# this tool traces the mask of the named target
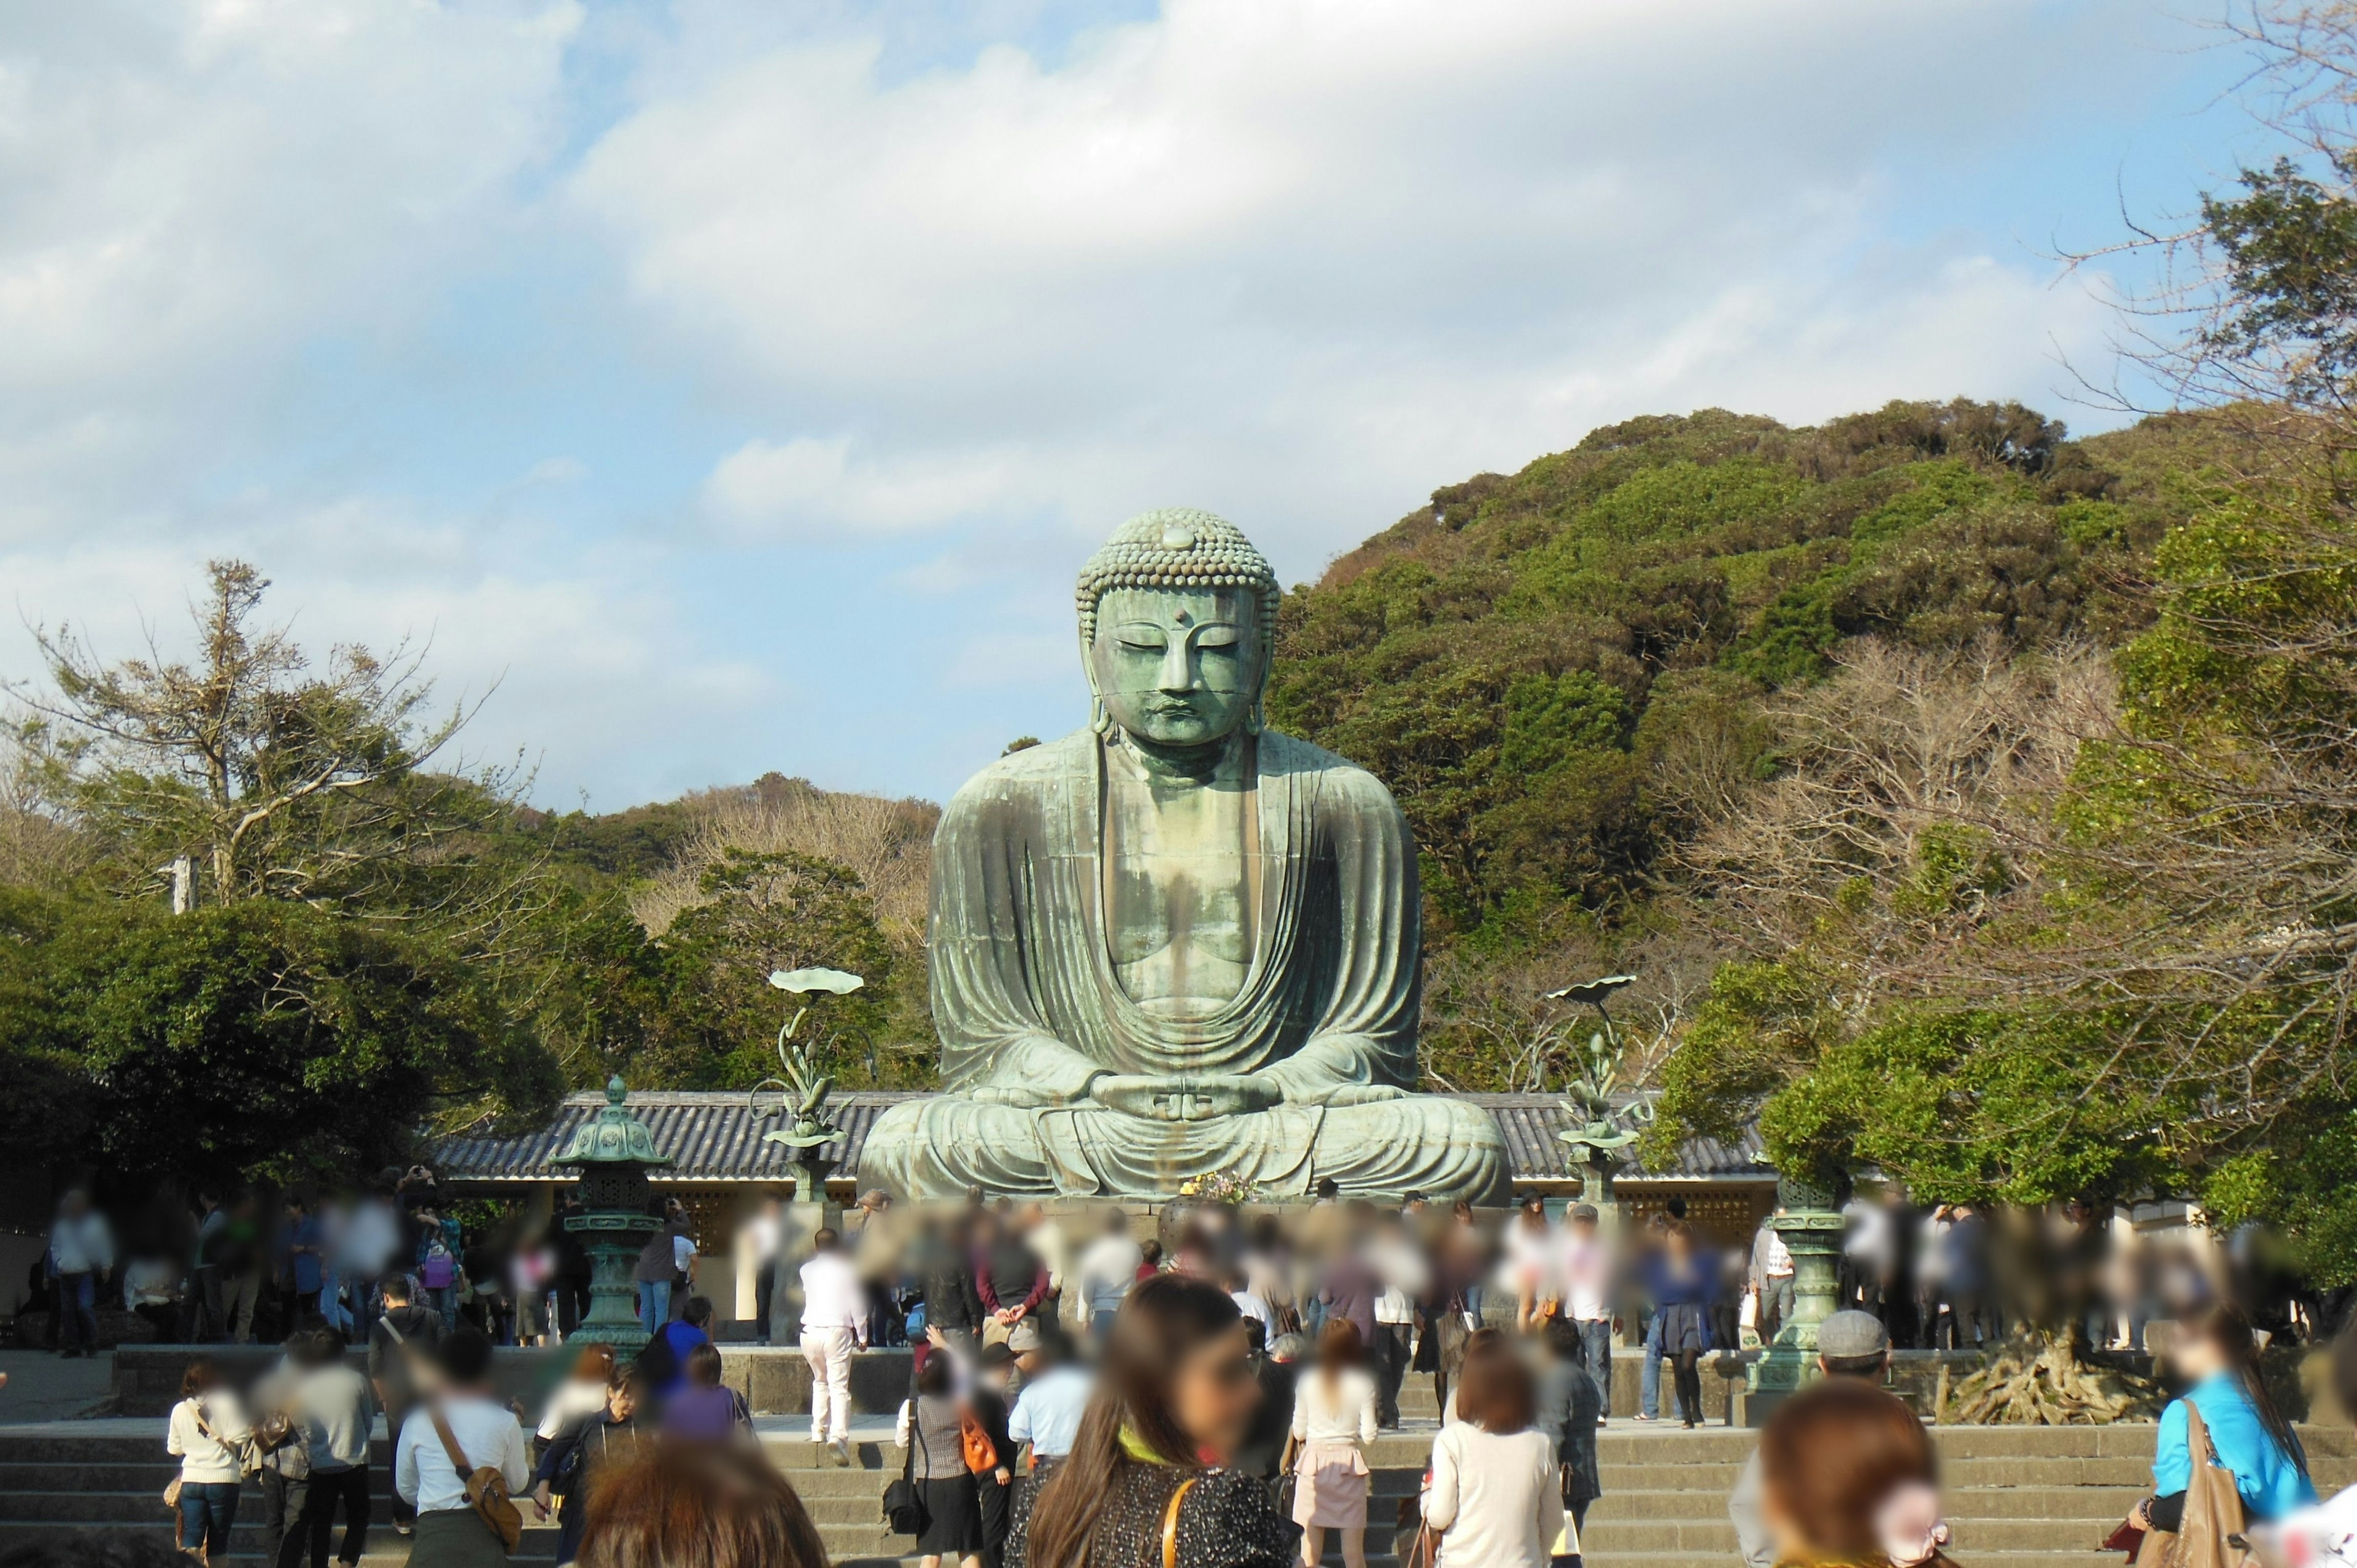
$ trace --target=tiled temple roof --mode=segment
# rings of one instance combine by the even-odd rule
[[[705,1185],[728,1183],[790,1184],[795,1174],[790,1150],[761,1139],[778,1122],[756,1118],[741,1090],[630,1093],[628,1106],[650,1128],[656,1149],[676,1162],[655,1178],[671,1184]],[[442,1181],[461,1183],[530,1183],[570,1180],[574,1172],[552,1164],[580,1125],[605,1103],[601,1092],[568,1096],[545,1127],[511,1136],[460,1136],[445,1139],[436,1145],[435,1164]],[[1555,1136],[1570,1120],[1554,1094],[1465,1094],[1454,1096],[1491,1112],[1506,1141],[1513,1180],[1520,1182],[1575,1181],[1568,1148]],[[1771,1175],[1759,1160],[1760,1144],[1755,1133],[1735,1145],[1698,1139],[1683,1147],[1674,1169],[1624,1174],[1623,1180],[1763,1181]],[[829,1101],[827,1109],[844,1129],[844,1137],[823,1150],[835,1158],[836,1180],[854,1172],[867,1133],[885,1108],[904,1100],[923,1097],[921,1091],[845,1091]]]

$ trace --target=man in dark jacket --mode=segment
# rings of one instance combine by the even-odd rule
[[[1546,1434],[1555,1444],[1564,1487],[1563,1503],[1573,1516],[1576,1535],[1590,1503],[1602,1493],[1596,1434],[1604,1408],[1598,1384],[1585,1363],[1587,1339],[1578,1322],[1562,1315],[1550,1320],[1542,1337],[1546,1360],[1537,1384],[1534,1429]]]
[[[1039,1330],[1037,1324],[1025,1330],[1022,1326],[1048,1297],[1051,1278],[1049,1268],[1015,1227],[994,1216],[985,1216],[978,1225],[974,1268],[975,1288],[987,1316],[982,1328],[985,1343],[1011,1343],[1018,1352],[1035,1342]]]
[[[430,1369],[443,1336],[442,1319],[433,1307],[415,1302],[408,1276],[393,1273],[381,1284],[386,1309],[371,1328],[367,1359],[369,1379],[386,1417],[388,1433],[396,1443],[408,1412],[429,1390]],[[416,1509],[395,1492],[390,1503],[396,1532],[407,1537],[414,1530]]]
[[[920,1276],[926,1327],[938,1329],[969,1354],[978,1348],[984,1308],[970,1252],[971,1235],[963,1218],[953,1221],[946,1231],[928,1226],[920,1243]]]
[[[1274,1483],[1278,1477],[1294,1410],[1298,1358],[1306,1348],[1306,1340],[1298,1334],[1282,1335],[1262,1349],[1263,1325],[1248,1318],[1246,1325],[1255,1350],[1255,1374],[1262,1397],[1233,1461],[1235,1469]]]

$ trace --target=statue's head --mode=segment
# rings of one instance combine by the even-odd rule
[[[1241,729],[1255,733],[1274,640],[1279,595],[1274,574],[1262,555],[1233,525],[1212,514],[1190,509],[1166,509],[1142,514],[1123,524],[1082,570],[1077,596],[1084,662],[1096,701],[1096,725],[1102,734],[1117,727],[1146,742],[1187,748],[1216,743]]]

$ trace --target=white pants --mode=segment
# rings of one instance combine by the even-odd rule
[[[856,1337],[851,1328],[804,1328],[802,1332],[802,1347],[811,1372],[812,1441],[815,1442],[847,1439],[850,1411],[850,1374]]]

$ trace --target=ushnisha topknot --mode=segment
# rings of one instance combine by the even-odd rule
[[[1097,607],[1104,592],[1122,587],[1176,589],[1241,588],[1256,592],[1265,653],[1274,646],[1279,594],[1275,574],[1263,555],[1233,524],[1206,510],[1169,507],[1143,513],[1123,523],[1084,565],[1078,580],[1076,599],[1083,646],[1093,644]]]

